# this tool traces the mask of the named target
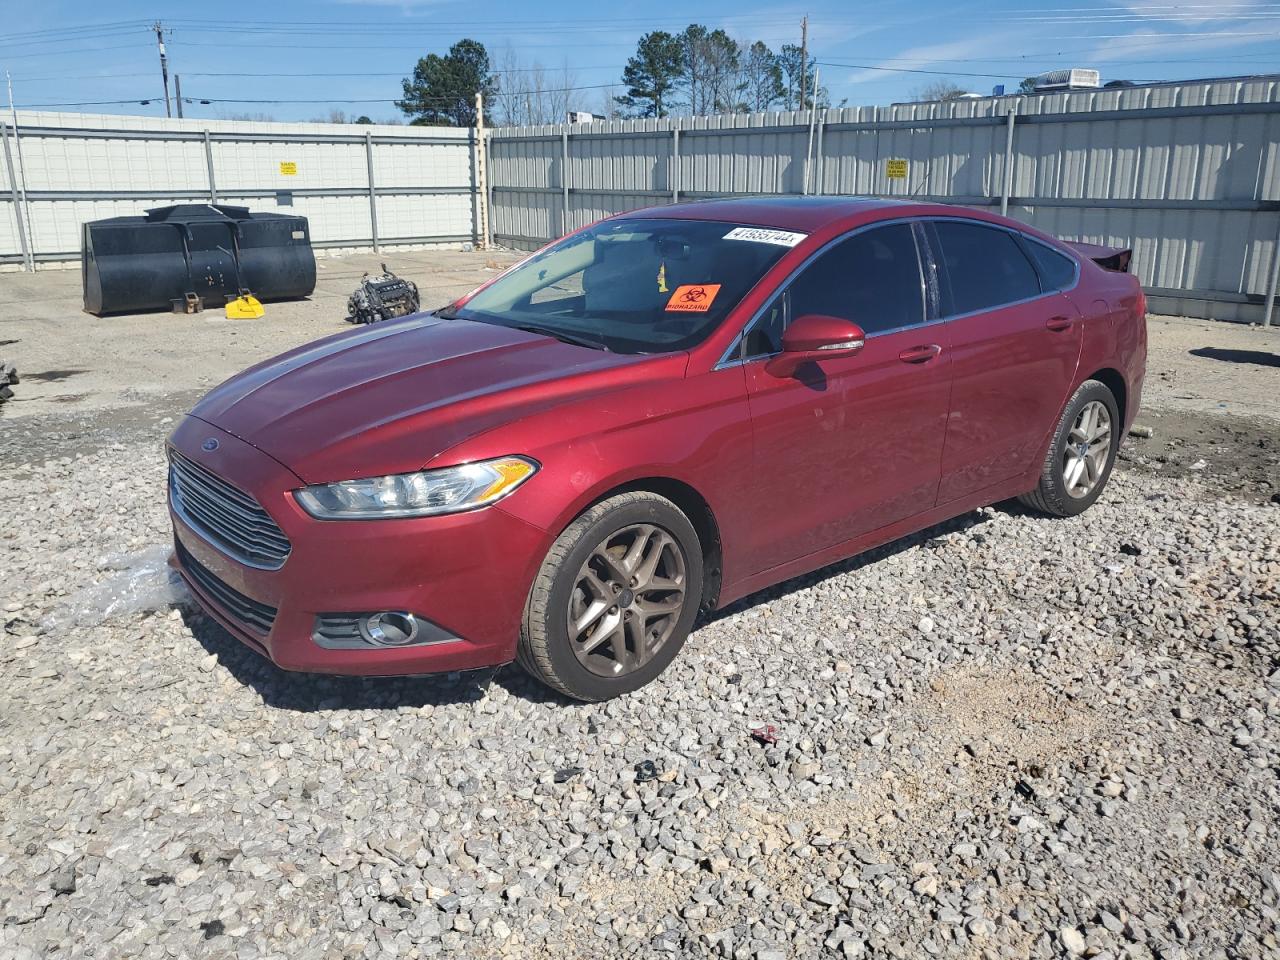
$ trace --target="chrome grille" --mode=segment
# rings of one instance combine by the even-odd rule
[[[171,504],[177,513],[196,531],[237,561],[261,569],[279,569],[289,554],[291,545],[286,535],[255,499],[171,448],[169,480]]]
[[[182,568],[200,590],[217,605],[219,611],[250,632],[264,637],[271,631],[278,609],[241,594],[194,559],[178,540],[176,550]]]

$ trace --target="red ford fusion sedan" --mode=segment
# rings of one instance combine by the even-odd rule
[[[1124,250],[1064,244],[1012,219],[940,205],[851,198],[759,198],[694,203],[639,211],[598,222],[547,247],[446,308],[329,337],[250,368],[204,397],[171,436],[169,500],[176,540],[175,564],[204,608],[235,636],[285,669],[337,674],[401,675],[470,669],[513,661],[570,698],[601,700],[634,690],[656,677],[680,651],[699,613],[980,506],[1015,497],[1048,515],[1075,516],[1099,498],[1140,400],[1146,353],[1145,300]]]

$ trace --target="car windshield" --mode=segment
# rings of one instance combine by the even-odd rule
[[[542,251],[473,296],[460,308],[442,311],[443,315],[531,330],[571,342],[622,353],[654,353],[688,349],[705,339],[752,287],[804,234],[730,223],[671,219],[626,219],[601,222]]]

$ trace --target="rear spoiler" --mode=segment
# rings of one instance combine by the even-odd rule
[[[1111,247],[1081,242],[1063,241],[1067,246],[1072,248],[1105,269],[1121,272],[1128,272],[1133,250],[1126,248]]]

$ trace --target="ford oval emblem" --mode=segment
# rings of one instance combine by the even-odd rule
[[[202,449],[211,452],[219,448],[219,441],[215,438],[211,437],[202,442]]]

